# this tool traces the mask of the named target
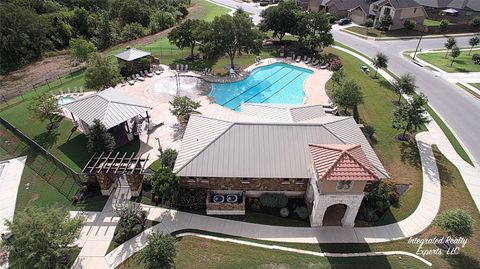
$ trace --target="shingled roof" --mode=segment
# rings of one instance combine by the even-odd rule
[[[361,145],[341,144],[328,144],[318,145],[310,144],[309,147],[313,162],[313,164],[319,180],[360,180],[364,181],[377,180],[379,179],[367,157],[363,151]]]

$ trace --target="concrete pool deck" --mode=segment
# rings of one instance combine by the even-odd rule
[[[166,78],[175,76],[178,71],[172,70],[167,66],[162,65],[164,71],[159,75],[155,75],[150,78],[145,78],[145,81],[138,81],[133,85],[117,85],[117,90],[133,97],[154,108],[148,113],[151,117],[151,122],[159,126],[149,133],[145,131],[140,134],[141,145],[139,154],[144,155],[150,154],[149,160],[147,166],[157,159],[159,145],[159,141],[163,149],[170,148],[179,149],[184,130],[178,123],[176,117],[172,116],[169,110],[170,102],[174,95],[164,94],[152,94],[151,91],[154,87],[158,87],[157,83]],[[304,83],[305,98],[304,103],[309,105],[318,104],[326,104],[329,100],[325,90],[325,85],[331,76],[331,72],[327,70],[323,70],[318,67],[313,67],[302,62],[298,63],[289,59],[266,58],[257,64],[252,64],[244,70],[250,72],[254,69],[263,66],[269,65],[276,62],[282,62],[313,71],[312,75],[308,76]],[[206,114],[219,114],[226,115],[239,113],[215,103],[213,99],[207,95],[207,92],[199,92],[190,97],[194,100],[200,102],[201,106],[198,110],[199,113]],[[191,71],[178,72],[180,76],[185,76],[202,78],[202,73]]]

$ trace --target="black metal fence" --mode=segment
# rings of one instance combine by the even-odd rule
[[[76,172],[53,155],[36,142],[28,137],[23,133],[7,121],[0,117],[0,124],[3,130],[0,129],[1,136],[0,147],[8,154],[2,154],[10,158],[22,156],[27,156],[27,165],[52,186],[68,199],[71,200],[78,190],[86,180],[85,176]]]

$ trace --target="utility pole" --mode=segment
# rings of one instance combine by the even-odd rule
[[[414,61],[419,47],[422,40],[423,36],[425,32],[425,25],[422,30],[422,34],[421,35],[415,51],[414,55],[412,59]]]

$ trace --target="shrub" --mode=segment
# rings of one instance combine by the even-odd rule
[[[470,25],[473,27],[480,27],[480,16],[478,16],[476,17],[470,21]]]
[[[359,218],[368,221],[372,222],[376,221],[388,210],[391,205],[398,204],[399,196],[396,190],[394,182],[377,182],[370,185],[362,202]]]
[[[129,203],[127,207],[120,209],[116,209],[116,216],[120,217],[117,228],[115,232],[114,238],[117,243],[121,243],[126,241],[138,234],[144,230],[146,220],[147,212],[143,209],[141,205],[137,203]]]
[[[330,63],[329,68],[329,70],[335,72],[333,71],[337,71],[340,70],[343,66],[343,65],[340,59],[338,58],[334,58],[330,60],[329,65]]]
[[[446,232],[449,236],[470,238],[474,232],[474,222],[472,218],[466,210],[460,209],[453,209],[446,211],[439,214],[434,222],[434,225],[440,228]]]
[[[474,54],[472,57],[473,62],[476,64],[480,64],[480,54]]]
[[[307,208],[304,206],[299,206],[301,207],[297,207],[294,211],[301,219],[307,219],[309,215]]]
[[[265,207],[276,208],[281,208],[286,207],[288,203],[288,199],[285,194],[279,193],[263,193],[260,197],[260,201],[261,205]]]
[[[145,30],[143,26],[139,23],[136,22],[132,23],[125,25],[121,33],[121,34],[123,41],[127,41],[139,38],[140,37],[144,36],[145,32]]]
[[[363,132],[368,139],[372,139],[374,134],[375,134],[375,131],[374,127],[373,127],[369,125],[365,125],[363,129],[362,128]]]
[[[178,192],[178,197],[176,203],[177,207],[183,209],[200,210],[205,208],[206,198],[207,193],[205,189],[192,189],[180,188]]]
[[[178,154],[176,150],[168,148],[169,149],[165,149],[159,157],[160,157],[160,162],[162,167],[165,167],[171,169],[169,170],[173,170],[176,159]]]
[[[443,32],[444,32],[448,30],[449,21],[447,20],[441,20],[439,26],[439,30]]]
[[[289,209],[285,207],[283,208],[281,208],[280,211],[280,216],[285,218],[289,216]]]
[[[416,24],[415,22],[410,20],[406,20],[404,23],[404,27],[409,30],[413,30],[414,29]]]
[[[177,117],[179,122],[181,123],[185,123],[188,121],[190,114],[200,107],[201,106],[200,102],[197,102],[191,99],[187,96],[175,96],[173,100],[169,102],[171,107],[170,106],[170,111],[172,115]]]

